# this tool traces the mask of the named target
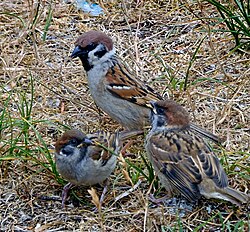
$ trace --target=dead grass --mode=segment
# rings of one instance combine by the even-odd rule
[[[82,33],[90,29],[96,29],[104,31],[114,39],[118,54],[135,70],[140,78],[146,81],[163,95],[168,96],[178,101],[190,111],[196,123],[226,139],[225,148],[218,148],[218,155],[224,160],[223,164],[229,174],[230,185],[243,191],[249,191],[249,164],[250,142],[249,126],[250,104],[250,59],[249,54],[229,53],[233,45],[233,38],[227,33],[207,33],[211,29],[207,22],[198,18],[216,16],[216,10],[207,4],[188,1],[182,7],[179,1],[102,1],[106,11],[106,16],[92,17],[77,10],[72,1],[64,1],[52,2],[53,18],[45,41],[41,41],[49,9],[49,2],[41,1],[37,21],[34,23],[36,3],[32,1],[1,1],[0,25],[1,29],[0,102],[1,113],[5,109],[4,104],[8,99],[9,92],[14,91],[7,108],[10,117],[14,120],[20,117],[16,106],[19,100],[18,94],[29,88],[30,76],[34,78],[34,102],[31,115],[33,120],[49,120],[51,124],[39,123],[35,126],[51,149],[56,139],[65,129],[63,125],[87,131],[94,131],[100,128],[114,130],[119,126],[106,115],[98,110],[89,94],[84,72],[79,60],[71,60],[69,56],[74,46],[75,39]],[[192,231],[200,225],[199,231],[233,231],[238,221],[242,220],[241,232],[249,230],[249,217],[247,208],[238,209],[227,203],[202,201],[198,206],[193,206],[192,211],[188,211],[178,220],[180,212],[175,214],[168,207],[155,206],[148,202],[147,193],[150,187],[143,177],[138,178],[143,182],[132,193],[114,203],[114,198],[131,188],[131,183],[123,176],[124,167],[120,164],[111,179],[112,185],[100,214],[93,213],[91,200],[86,188],[77,188],[74,192],[84,202],[78,207],[68,207],[62,210],[60,200],[62,186],[58,184],[51,173],[46,172],[40,167],[31,162],[15,159],[1,162],[0,181],[0,222],[2,231],[167,231]],[[199,42],[206,36],[190,69],[187,90],[183,91],[183,85],[189,63]],[[10,130],[17,132],[15,128],[1,128],[1,137],[2,141],[10,138]],[[134,155],[143,154],[143,140],[133,151]],[[2,147],[1,141],[0,153],[5,155],[6,147]],[[136,163],[140,157],[130,160]],[[37,153],[37,157],[42,159],[42,154]],[[44,196],[50,196],[50,200],[45,200]],[[99,195],[102,189],[98,189]],[[192,9],[192,13],[187,9]]]

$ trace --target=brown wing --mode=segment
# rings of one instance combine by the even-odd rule
[[[119,134],[117,133],[112,134],[108,132],[100,131],[97,132],[93,134],[88,134],[87,137],[95,143],[96,143],[96,145],[90,146],[91,152],[91,157],[95,160],[102,160],[102,166],[104,166],[107,162],[112,154],[116,153],[119,148]]]
[[[135,79],[136,75],[131,73],[125,65],[121,63],[115,63],[113,67],[111,67],[106,76],[106,88],[113,94],[114,94],[119,97],[127,100],[136,104],[143,106],[151,107],[152,106],[148,103],[153,100],[155,101],[163,99],[160,95],[155,92],[152,88],[140,81]]]
[[[199,160],[202,166],[202,169],[205,174],[206,174],[206,178],[212,179],[215,185],[220,188],[224,188],[228,186],[228,181],[227,176],[223,168],[218,159],[213,152],[208,153],[200,152],[198,155]]]
[[[212,153],[203,140],[196,136],[192,136],[188,133],[184,133],[180,131],[170,132],[156,135],[151,137],[148,144],[148,149],[152,158],[154,165],[165,175],[176,190],[189,200],[192,201],[197,200],[200,196],[200,194],[198,186],[204,178],[208,178],[213,179],[216,185],[225,186],[226,181],[224,172],[217,158]]]

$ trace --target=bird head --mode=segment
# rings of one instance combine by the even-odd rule
[[[55,145],[56,154],[64,156],[68,156],[72,155],[77,151],[82,150],[80,149],[85,149],[90,145],[92,145],[92,141],[88,139],[86,135],[80,131],[76,129],[72,129],[67,131],[57,140],[57,141]]]
[[[93,66],[94,65],[106,58],[114,54],[114,51],[112,39],[102,32],[93,30],[84,33],[77,39],[75,43],[75,47],[71,55],[72,58],[79,57],[81,60],[84,67],[86,71],[89,71]]]
[[[174,101],[172,100],[160,100],[162,101],[150,102],[153,107],[151,118],[151,122],[154,129],[158,128],[158,129],[162,127],[172,129],[172,128],[181,129],[187,127],[189,124],[189,115],[187,111],[180,105]]]

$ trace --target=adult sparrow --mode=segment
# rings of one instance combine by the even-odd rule
[[[149,101],[155,101],[162,100],[162,97],[146,84],[139,80],[137,76],[128,69],[126,65],[122,63],[118,56],[115,53],[115,49],[113,45],[112,39],[102,32],[93,30],[84,33],[76,40],[74,49],[71,55],[72,58],[79,57],[87,74],[87,79],[90,92],[96,104],[112,118],[115,120],[128,130],[140,130],[145,126],[150,125],[150,121],[149,118],[152,107]],[[190,126],[194,132],[201,134],[206,137],[220,144],[221,140],[217,136],[191,123]]]
[[[75,46],[76,46],[71,56],[72,58],[79,57],[87,74],[87,78],[90,92],[96,104],[109,115],[127,129],[142,129],[144,125],[149,125],[150,106],[147,106],[150,100],[157,100],[162,98],[154,90],[147,85],[137,79],[135,75],[127,68],[115,54],[115,49],[113,45],[112,39],[102,32],[98,31],[88,31],[79,37],[76,41]]]
[[[69,189],[74,185],[93,185],[104,182],[108,178],[115,168],[117,160],[117,153],[119,152],[121,141],[136,135],[141,134],[141,132],[137,131],[110,133],[102,131],[87,135],[77,129],[73,129],[65,132],[57,141],[55,145],[55,160],[58,171],[64,179],[70,182],[64,187],[62,195],[62,204],[63,208]],[[106,189],[105,187],[100,202],[102,202]]]
[[[196,201],[202,196],[209,198],[215,198],[229,201],[237,205],[240,205],[249,201],[249,196],[243,193],[229,187],[227,176],[217,157],[199,134],[194,133],[190,128],[189,115],[183,107],[171,100],[152,102],[154,109],[151,116],[152,128],[147,136],[145,145],[149,159],[152,163],[153,167],[161,182],[171,195],[178,193],[190,201]]]

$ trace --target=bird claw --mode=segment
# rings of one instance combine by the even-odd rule
[[[133,141],[131,140],[127,142],[122,148],[120,152],[121,153],[123,157],[125,157],[129,156],[126,151],[133,143]]]
[[[65,202],[68,196],[68,193],[71,188],[73,185],[74,184],[69,183],[65,185],[62,192],[62,208],[66,207],[65,206]]]
[[[155,198],[153,194],[149,194],[148,198],[149,200],[157,205],[158,205],[167,199],[169,199],[169,196],[167,195],[163,197],[157,198]]]

